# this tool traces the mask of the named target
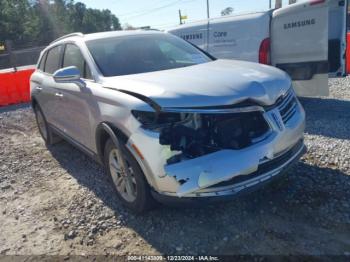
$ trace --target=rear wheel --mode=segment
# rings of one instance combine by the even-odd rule
[[[136,213],[140,213],[153,207],[155,202],[152,197],[150,192],[150,188],[146,180],[142,171],[137,162],[124,145],[121,144],[119,149],[110,138],[106,144],[104,152],[104,159],[106,171],[113,183],[117,194],[122,203]]]
[[[39,132],[46,144],[47,145],[51,145],[57,143],[60,139],[57,135],[53,133],[49,126],[43,113],[41,109],[37,104],[34,108],[34,112],[36,117],[37,127],[38,125]]]

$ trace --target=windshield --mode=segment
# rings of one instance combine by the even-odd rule
[[[162,34],[152,34],[148,35],[141,35],[114,37],[87,41],[87,46],[101,72],[105,76],[117,76],[157,71],[184,67],[208,62],[212,60],[202,52],[185,41],[172,35]]]

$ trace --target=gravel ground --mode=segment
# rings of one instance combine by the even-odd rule
[[[307,112],[306,144],[309,150],[300,163],[290,170],[287,176],[257,191],[240,197],[230,202],[199,208],[172,208],[163,206],[141,216],[136,216],[130,213],[119,204],[101,168],[83,154],[65,142],[47,149],[38,133],[32,111],[28,106],[0,109],[0,254],[34,255],[41,254],[59,255],[80,254],[116,254],[120,255],[131,254],[282,254],[309,254],[314,255],[331,254],[350,255],[350,78],[330,81],[331,95],[327,98],[311,98],[301,100]]]

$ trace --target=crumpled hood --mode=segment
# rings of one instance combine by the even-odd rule
[[[187,67],[140,74],[103,78],[103,84],[105,87],[112,88],[122,91],[132,92],[149,98],[163,108],[170,107],[177,107],[186,108],[214,106],[233,105],[248,99],[255,101],[263,105],[272,105],[291,85],[291,81],[287,74],[276,68],[255,63],[235,60],[217,60],[211,62]]]

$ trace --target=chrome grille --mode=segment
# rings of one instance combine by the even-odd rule
[[[280,112],[282,119],[285,124],[292,118],[296,111],[297,105],[297,101],[294,92],[292,88],[290,88],[284,96],[280,97],[277,101],[276,105]]]

